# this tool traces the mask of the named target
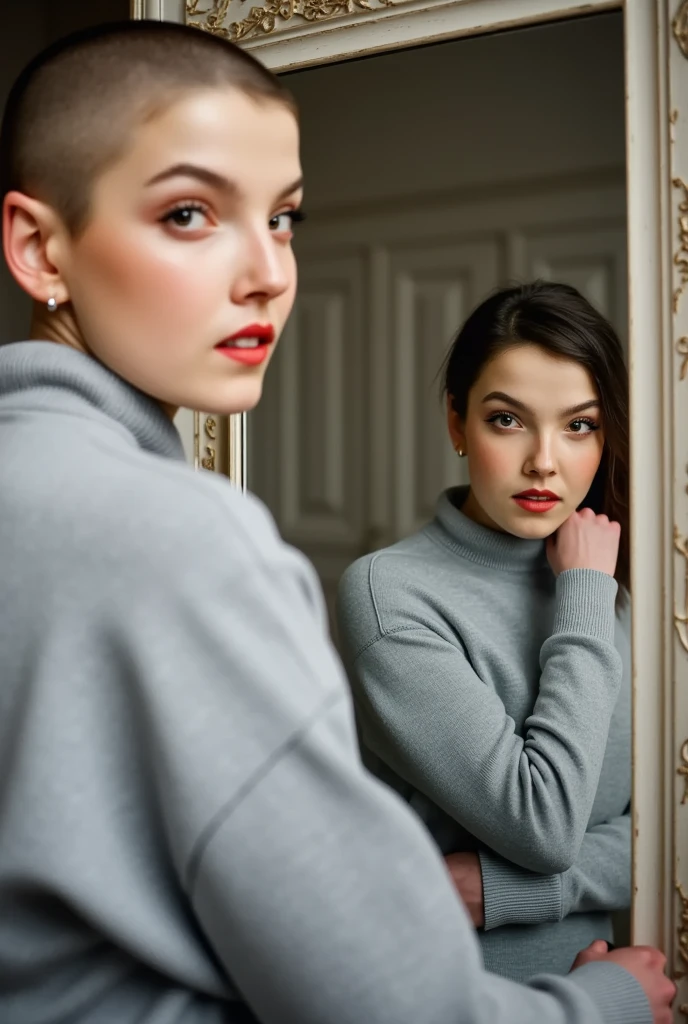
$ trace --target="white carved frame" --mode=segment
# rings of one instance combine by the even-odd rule
[[[262,0],[132,0],[132,16],[187,22],[239,42],[275,71],[292,70],[416,45],[617,8],[625,18],[630,354],[632,442],[631,447],[634,711],[633,852],[632,940],[662,946],[679,985],[675,1021],[688,1021],[688,87],[688,0]],[[240,421],[227,430],[232,466],[213,466],[244,483],[245,432]],[[215,452],[211,437],[203,436],[207,451]],[[196,421],[199,436],[202,413]]]

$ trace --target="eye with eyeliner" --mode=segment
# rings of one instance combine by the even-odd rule
[[[600,424],[591,418],[583,416],[580,416],[569,422],[567,426],[567,431],[571,432],[574,436],[583,437],[591,436],[595,432],[600,429]],[[586,431],[570,431],[570,428],[575,424],[583,424],[590,428]]]
[[[189,227],[188,220],[184,224],[183,219],[185,214],[189,214],[198,213],[203,215],[207,220],[210,213],[210,209],[208,205],[197,200],[183,200],[170,206],[159,219],[162,224],[171,224],[176,227],[183,230]],[[176,221],[175,218],[181,218]]]
[[[504,425],[497,422],[500,419],[510,419],[520,426],[521,425],[515,415],[505,410],[500,410],[490,414],[485,421],[493,426],[498,430],[505,431],[512,431],[513,427]]]
[[[287,232],[292,233],[295,225],[302,222],[306,219],[306,214],[304,210],[300,208],[283,210],[271,217],[269,223],[270,228],[276,233],[281,234]],[[282,218],[287,218],[289,221],[289,227],[280,232],[276,223]]]
[[[600,429],[600,424],[592,418],[584,416],[577,416],[567,424],[566,432],[575,437],[588,437]],[[510,424],[499,423],[499,419],[503,420],[507,419],[517,426],[522,428],[522,425],[516,416],[512,413],[505,410],[500,410],[490,414],[485,421],[494,427],[497,431],[505,433],[514,431],[514,426]],[[571,430],[571,427],[577,424],[584,424],[588,429],[583,431],[579,430]]]

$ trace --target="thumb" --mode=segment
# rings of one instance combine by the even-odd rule
[[[606,941],[600,940],[595,940],[587,947],[580,952],[576,962],[579,966],[583,964],[588,963],[607,954],[608,948]]]

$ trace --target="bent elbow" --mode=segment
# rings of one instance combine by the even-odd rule
[[[554,835],[552,831],[544,835],[540,834],[534,835],[524,852],[523,866],[539,874],[546,875],[560,874],[567,871],[575,864],[578,854],[582,839],[574,838],[568,830],[562,830],[561,835]]]
[[[549,850],[543,851],[535,856],[531,861],[530,868],[540,874],[547,875],[561,874],[569,870],[576,861],[570,850],[562,849],[558,850]]]

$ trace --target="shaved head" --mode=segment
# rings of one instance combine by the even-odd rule
[[[93,186],[102,172],[118,160],[132,143],[137,129],[192,92],[216,88],[234,87],[259,103],[278,102],[296,114],[294,99],[278,79],[251,56],[227,41],[196,29],[166,22],[134,21],[101,26],[72,35],[43,51],[22,71],[9,96],[0,133],[0,195],[15,189],[52,206],[73,235],[78,235],[88,222]]]

